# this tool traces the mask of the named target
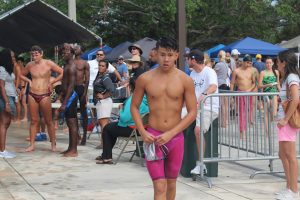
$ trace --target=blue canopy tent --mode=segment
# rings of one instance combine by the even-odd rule
[[[227,52],[231,52],[231,50],[236,49],[242,54],[250,54],[254,55],[259,54],[267,56],[275,56],[280,52],[286,49],[276,45],[249,37],[247,37],[245,38],[230,44],[224,47],[223,48],[213,52],[211,52],[211,57],[217,57],[219,51],[222,50],[226,51]]]
[[[84,53],[81,57],[82,59],[87,60],[91,60],[95,59],[97,51],[99,50],[103,50],[106,55],[112,50],[112,48],[106,45],[102,46],[104,47],[98,47],[88,51]]]
[[[218,51],[226,46],[223,44],[218,44],[218,45],[211,48],[205,51],[205,53],[207,53],[210,57],[211,55],[211,53],[217,51]]]

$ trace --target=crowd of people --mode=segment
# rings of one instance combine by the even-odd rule
[[[154,144],[156,156],[152,160],[146,152],[146,165],[153,182],[155,199],[174,199],[176,192],[176,181],[180,170],[183,157],[184,142],[183,131],[196,119],[196,126],[194,130],[198,153],[202,147],[205,151],[205,143],[201,148],[200,125],[204,133],[208,131],[213,120],[220,118],[222,127],[226,127],[229,122],[230,99],[214,97],[207,102],[202,110],[199,107],[204,98],[208,95],[226,91],[251,92],[279,92],[279,96],[274,96],[272,101],[274,110],[272,117],[278,116],[279,155],[283,165],[287,181],[286,189],[277,195],[277,199],[283,199],[288,196],[295,198],[298,194],[297,182],[298,172],[295,143],[298,130],[290,126],[288,121],[295,110],[299,100],[299,71],[295,54],[290,51],[283,51],[275,58],[267,57],[262,60],[262,55],[257,54],[255,63],[250,55],[241,56],[238,50],[234,48],[231,52],[219,51],[217,62],[213,62],[208,55],[197,49],[185,49],[186,62],[183,71],[179,70],[176,65],[179,53],[176,41],[169,38],[160,38],[148,56],[148,62],[143,56],[142,47],[136,44],[131,45],[128,49],[133,56],[126,60],[120,54],[115,67],[105,59],[105,52],[101,50],[97,51],[95,59],[87,62],[81,59],[82,50],[80,45],[63,44],[60,49],[60,54],[64,62],[63,66],[59,66],[53,61],[43,58],[43,50],[38,46],[33,46],[30,51],[31,61],[26,64],[22,57],[16,57],[11,49],[5,49],[0,52],[0,157],[7,158],[15,158],[16,154],[5,150],[6,134],[12,120],[18,121],[30,121],[29,136],[29,146],[25,148],[23,152],[30,152],[35,150],[35,142],[40,131],[40,124],[41,118],[46,126],[51,144],[51,151],[56,151],[56,132],[57,122],[51,121],[60,117],[65,118],[69,133],[69,144],[67,149],[61,153],[66,157],[78,157],[77,144],[86,145],[88,126],[87,104],[91,94],[97,120],[102,131],[100,144],[97,148],[102,150],[100,155],[96,157],[96,164],[113,164],[112,151],[118,137],[127,137],[132,133],[132,124],[137,128],[143,140],[147,145]],[[253,123],[252,107],[254,99],[249,98],[249,105],[246,107],[246,96],[239,96],[239,106],[237,111],[239,118],[240,138],[245,138],[247,120],[245,109],[249,109],[249,122]],[[116,123],[110,121],[113,104],[113,95],[116,89],[116,83],[128,88],[131,93],[119,108],[119,119]],[[291,98],[291,105],[285,113],[281,105],[277,100],[283,101]],[[79,135],[79,126],[77,117],[78,103],[82,121],[83,135]],[[142,116],[149,112],[149,122],[146,129],[142,122]],[[59,109],[51,112],[53,102],[61,102]],[[200,174],[200,167],[198,163],[191,173]],[[200,124],[200,112],[204,113],[204,120]]]

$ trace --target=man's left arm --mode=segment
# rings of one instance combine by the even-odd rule
[[[252,79],[252,86],[250,91],[253,92],[257,91],[258,76],[259,74],[257,69],[255,68],[253,68]]]
[[[57,82],[61,80],[62,80],[63,74],[63,69],[56,64],[52,61],[48,60],[48,64],[51,66],[51,70],[57,73],[58,73],[58,75],[55,79],[50,82],[51,86],[52,85]]]

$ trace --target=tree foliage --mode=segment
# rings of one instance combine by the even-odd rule
[[[204,49],[220,43],[227,44],[241,38],[248,36],[275,43],[292,38],[300,34],[300,0],[216,0],[212,1],[202,0],[185,0],[186,6],[187,36],[188,46]],[[77,21],[102,37],[105,43],[114,46],[125,41],[135,41],[144,37],[150,37],[156,39],[162,36],[170,36],[176,39],[177,31],[177,17],[176,0],[77,0]],[[0,2],[0,12],[2,13],[19,5],[26,0],[4,0]],[[67,15],[67,0],[43,0],[48,4],[52,5]]]

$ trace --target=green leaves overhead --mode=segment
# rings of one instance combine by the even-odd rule
[[[186,19],[188,46],[205,49],[220,43],[227,44],[244,37],[249,36],[274,43],[278,43],[282,40],[287,40],[300,34],[300,0],[220,0],[216,1],[198,0],[185,0],[186,6]],[[77,21],[102,37],[104,42],[114,46],[125,41],[135,41],[147,36],[156,39],[162,36],[169,36],[176,38],[177,33],[176,16],[176,0],[77,0]],[[2,13],[15,7],[23,3],[25,0],[2,0],[0,3],[0,12]],[[67,0],[43,0],[47,3],[52,5],[67,14]]]

